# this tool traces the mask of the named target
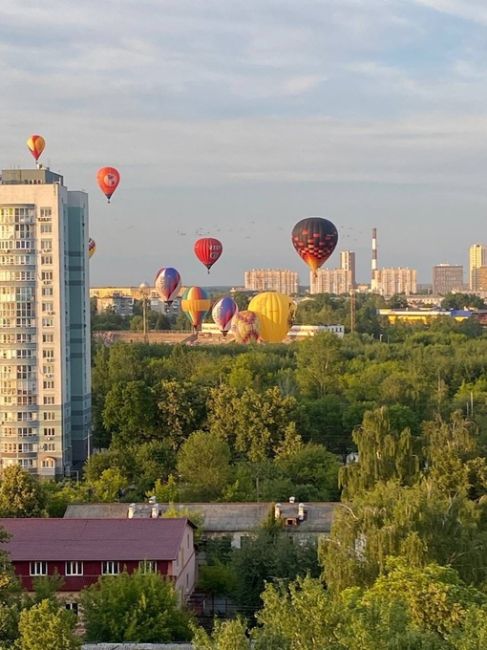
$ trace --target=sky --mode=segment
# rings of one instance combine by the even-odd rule
[[[0,0],[0,163],[3,168],[34,166],[24,141],[33,133],[43,134],[48,145],[40,161],[63,174],[68,188],[87,190],[90,201],[90,233],[98,245],[90,264],[91,285],[133,285],[152,280],[160,266],[176,266],[186,284],[243,285],[243,271],[252,268],[287,268],[298,271],[303,285],[309,281],[307,268],[292,247],[290,235],[294,223],[308,216],[322,216],[336,223],[340,241],[327,266],[338,266],[339,250],[356,250],[359,282],[369,280],[371,228],[378,228],[379,266],[408,266],[418,269],[418,282],[431,282],[431,267],[438,263],[465,264],[471,243],[487,243],[487,4],[480,0],[190,0],[56,0]],[[209,275],[193,254],[194,241],[203,235],[220,238],[225,251]],[[105,164],[118,167],[122,181],[109,206],[96,185],[96,170]]]

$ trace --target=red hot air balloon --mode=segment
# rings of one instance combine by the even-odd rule
[[[44,150],[45,146],[45,141],[43,137],[39,135],[33,135],[28,138],[27,142],[27,146],[36,161],[38,161],[38,159]]]
[[[297,252],[315,274],[318,268],[331,256],[338,242],[338,233],[334,224],[326,219],[318,217],[311,217],[302,220],[295,225],[292,232],[292,242]]]
[[[223,247],[221,242],[217,239],[210,237],[203,238],[196,241],[194,247],[194,251],[199,260],[204,264],[209,271],[213,264],[218,260],[222,253]]]
[[[100,188],[107,198],[109,204],[112,196],[119,184],[120,180],[120,175],[117,169],[112,167],[103,167],[97,171],[97,181]]]

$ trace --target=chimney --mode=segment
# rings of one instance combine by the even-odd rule
[[[372,251],[371,270],[371,274],[373,280],[374,278],[374,273],[377,269],[377,228],[373,228],[372,231]]]
[[[151,518],[158,518],[160,513],[159,504],[155,503],[152,505],[151,512]]]
[[[276,520],[280,519],[281,515],[281,505],[280,503],[276,503],[274,509],[274,516]]]
[[[299,503],[298,506],[298,517],[299,521],[304,521],[305,519],[305,510],[304,503]]]
[[[127,517],[131,519],[132,518],[134,517],[136,505],[135,503],[131,503],[128,508],[128,510]]]
[[[293,496],[289,497],[289,502],[290,504],[294,504],[295,502],[295,498],[296,497]]]

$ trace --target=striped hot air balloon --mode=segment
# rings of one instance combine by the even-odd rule
[[[181,302],[181,310],[184,312],[191,323],[194,331],[199,331],[201,328],[202,321],[211,307],[211,301],[206,291],[199,287],[189,287],[183,294]]]

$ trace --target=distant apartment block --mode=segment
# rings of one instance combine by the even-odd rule
[[[481,267],[487,266],[487,246],[480,244],[473,244],[469,250],[469,290],[476,291],[480,290],[479,285],[479,275],[476,271]]]
[[[416,293],[417,288],[416,277],[416,269],[404,268],[398,268],[382,268],[374,270],[371,285],[371,291],[379,294],[385,297],[389,297],[398,294],[403,294],[408,295]]]
[[[472,275],[474,282],[475,287],[474,291],[483,294],[487,291],[487,264],[486,266],[482,266],[473,269],[473,273]]]
[[[356,261],[355,252],[346,250],[340,252],[340,268],[351,272],[351,281],[353,287],[356,283]]]
[[[133,315],[134,307],[134,298],[124,295],[115,293],[110,296],[96,298],[96,307],[97,313],[110,312],[125,317]]]
[[[463,266],[459,265],[441,264],[433,266],[432,284],[434,295],[445,295],[452,292],[461,292],[464,286],[463,281]]]
[[[246,290],[259,291],[274,291],[289,295],[293,295],[298,293],[298,273],[293,271],[282,269],[254,269],[245,272],[244,279],[244,285]]]
[[[349,293],[353,287],[353,276],[351,270],[343,269],[319,269],[316,273],[310,272],[310,294],[316,294],[327,293],[339,295]]]

